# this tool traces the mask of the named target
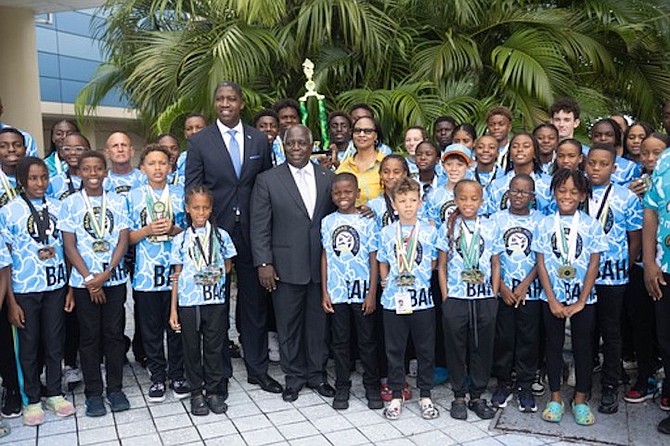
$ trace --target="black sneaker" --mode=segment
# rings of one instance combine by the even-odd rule
[[[126,396],[121,390],[117,392],[112,392],[107,395],[108,400],[112,412],[119,412],[124,411],[130,409],[130,404]]]
[[[366,388],[365,396],[367,400],[367,404],[368,408],[374,410],[381,409],[385,406],[381,396],[380,392],[378,388],[373,386],[373,387]]]
[[[172,387],[174,397],[178,399],[183,399],[189,397],[191,392],[190,387],[187,380],[183,378],[172,380],[171,385],[171,389]]]
[[[166,397],[165,396],[165,384],[161,382],[156,382],[151,384],[148,394],[148,398],[149,402],[155,403],[159,403],[164,401]]]
[[[502,408],[506,407],[508,402],[512,399],[513,395],[513,389],[510,383],[501,382],[496,389],[492,397],[491,402],[492,406],[498,408]]]
[[[467,410],[466,402],[462,399],[456,399],[451,403],[450,416],[453,418],[459,420],[467,420],[468,415]]]
[[[234,341],[230,340],[229,343],[229,354],[230,358],[241,358],[242,356],[241,357],[240,346],[236,345]]]
[[[85,404],[86,406],[86,410],[85,414],[89,417],[100,417],[106,415],[107,411],[101,396],[94,396],[92,397],[86,398]]]
[[[22,411],[22,402],[20,394],[18,389],[5,389],[2,405],[1,414],[3,418],[15,418],[20,416]]]
[[[345,410],[349,408],[350,388],[349,386],[338,386],[333,400],[332,407],[337,410]]]
[[[537,407],[534,396],[531,390],[527,389],[521,389],[521,387],[518,391],[518,408],[520,412],[529,413],[533,413],[537,411]]]
[[[544,383],[542,382],[543,374],[540,370],[537,370],[535,374],[535,378],[533,383],[531,385],[531,389],[534,396],[543,396],[546,390]]]
[[[603,387],[599,406],[598,407],[598,412],[606,414],[612,414],[618,412],[618,393],[616,387],[609,385]]]
[[[474,411],[477,416],[482,419],[492,419],[495,415],[495,410],[489,406],[486,400],[481,398],[475,400],[468,403],[468,408],[473,411]]]

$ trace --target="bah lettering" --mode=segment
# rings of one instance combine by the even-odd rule
[[[166,267],[162,265],[154,265],[154,287],[162,287],[167,286],[170,282],[170,276],[174,271],[174,266]]]
[[[46,282],[49,287],[62,283],[63,285],[66,281],[66,270],[65,265],[61,264],[57,266],[47,266],[45,269]]]
[[[347,280],[346,283],[349,291],[348,300],[351,301],[359,301],[363,300],[369,291],[369,284],[367,280],[359,280],[351,281]]]
[[[411,288],[408,291],[411,300],[411,304],[412,308],[429,306],[433,305],[433,301],[432,290],[429,288],[422,288],[418,290]]]
[[[489,283],[478,284],[466,283],[466,293],[467,297],[475,297],[484,295],[488,295],[492,294],[492,290]]]
[[[603,262],[602,267],[600,273],[600,279],[605,280],[610,280],[619,281],[624,280],[628,278],[628,271],[627,264],[623,260],[613,261],[610,259],[608,259]]]
[[[126,277],[126,272],[123,261],[112,271],[112,275],[110,277],[110,281],[115,281],[122,280]],[[103,270],[105,270],[109,267],[109,263],[103,263]]]
[[[220,283],[217,283],[213,285],[202,285],[203,291],[203,296],[205,301],[219,300],[222,301],[225,299],[225,286],[221,286]]]

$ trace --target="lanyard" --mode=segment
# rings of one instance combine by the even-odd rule
[[[172,218],[172,206],[169,187],[166,185],[161,192],[160,197],[157,197],[152,187],[148,185],[146,186],[147,192],[146,196],[147,208],[147,220],[149,223],[162,218]]]
[[[485,190],[496,178],[498,167],[499,166],[495,165],[494,169],[491,173],[490,177],[488,181],[486,181],[486,184],[482,183],[479,172],[479,171],[475,166],[474,173],[475,178]]]
[[[418,238],[419,234],[418,223],[413,226],[411,231],[407,238],[403,238],[401,225],[399,221],[397,224],[396,239],[396,249],[399,273],[403,274],[412,272],[413,266],[417,255],[418,247]]]
[[[59,174],[63,173],[63,167],[62,162],[58,154],[58,150],[56,150],[56,152],[54,154],[54,163],[56,170],[57,174]]]
[[[69,168],[66,172],[66,182],[68,186],[69,194],[72,194],[76,192],[74,184]]]
[[[609,196],[612,189],[612,182],[607,187],[599,203],[594,200],[589,199],[587,203],[587,212],[593,217],[600,222],[603,227],[606,221],[609,208]],[[594,211],[597,204],[598,208],[595,217],[592,211]],[[592,209],[591,203],[595,204]]]
[[[10,181],[7,175],[0,168],[0,182],[2,186],[9,198],[11,200],[16,197],[16,189],[12,186]]]
[[[207,222],[205,228],[204,246],[196,232],[195,228],[191,225],[191,230],[189,248],[189,255],[194,262],[198,270],[202,270],[203,266],[209,266],[213,264],[214,258],[214,230],[209,222]],[[208,254],[204,253],[207,249]]]
[[[96,239],[103,239],[106,234],[107,229],[105,224],[106,220],[107,201],[106,197],[106,193],[103,191],[102,195],[100,212],[97,220],[93,207],[85,190],[81,190],[82,197],[86,207],[88,215],[89,215],[91,224],[96,235]]]
[[[35,207],[25,194],[21,194],[21,197],[26,203],[37,228],[39,241],[43,244],[48,244],[48,239],[51,234],[50,225],[50,218],[46,199],[42,196],[42,205],[41,214],[37,211]]]
[[[557,241],[557,246],[564,264],[569,264],[577,259],[576,258],[577,234],[580,220],[579,211],[575,211],[571,221],[569,234],[567,240],[566,239],[565,232],[561,226],[559,213],[555,213],[555,219],[554,230]]]
[[[478,217],[475,222],[475,226],[473,231],[471,231],[464,219],[461,219],[460,232],[461,236],[460,241],[460,247],[463,254],[464,267],[466,270],[475,268],[478,264],[480,237],[480,222]]]
[[[389,196],[385,193],[384,194],[384,199],[386,204],[388,217],[391,223],[395,222],[398,218],[397,212],[393,209],[391,200]]]

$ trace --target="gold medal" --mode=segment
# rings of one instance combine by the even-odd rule
[[[110,243],[105,240],[97,240],[93,242],[92,248],[95,253],[104,253],[109,251],[110,249]]]
[[[411,274],[407,273],[399,275],[396,279],[396,284],[400,287],[410,287],[414,285],[415,281],[415,276]]]
[[[40,248],[38,251],[38,256],[39,260],[46,260],[54,258],[56,256],[56,252],[54,247],[52,246],[47,246]]]
[[[573,266],[569,265],[564,265],[558,268],[558,277],[563,280],[567,280],[566,281],[574,279],[576,275],[576,270]]]
[[[476,268],[465,270],[461,272],[461,278],[464,282],[472,284],[482,284],[485,282],[485,278],[483,272]]]

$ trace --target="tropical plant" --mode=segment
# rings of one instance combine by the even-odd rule
[[[155,133],[174,127],[188,111],[211,112],[213,88],[219,80],[232,79],[244,86],[248,114],[283,97],[299,97],[305,89],[301,63],[307,56],[316,63],[315,78],[318,90],[327,96],[329,109],[346,108],[357,102],[370,103],[393,142],[397,142],[404,127],[417,124],[429,127],[437,115],[452,115],[460,122],[476,122],[483,131],[483,119],[489,107],[503,103],[514,111],[516,127],[526,128],[546,119],[549,105],[560,96],[573,96],[581,103],[586,121],[617,110],[648,121],[658,121],[658,105],[670,98],[670,6],[663,0],[538,0],[302,0],[110,0],[100,11],[106,18],[99,32],[109,58],[79,95],[77,106],[80,113],[95,105],[113,88],[118,87]]]

